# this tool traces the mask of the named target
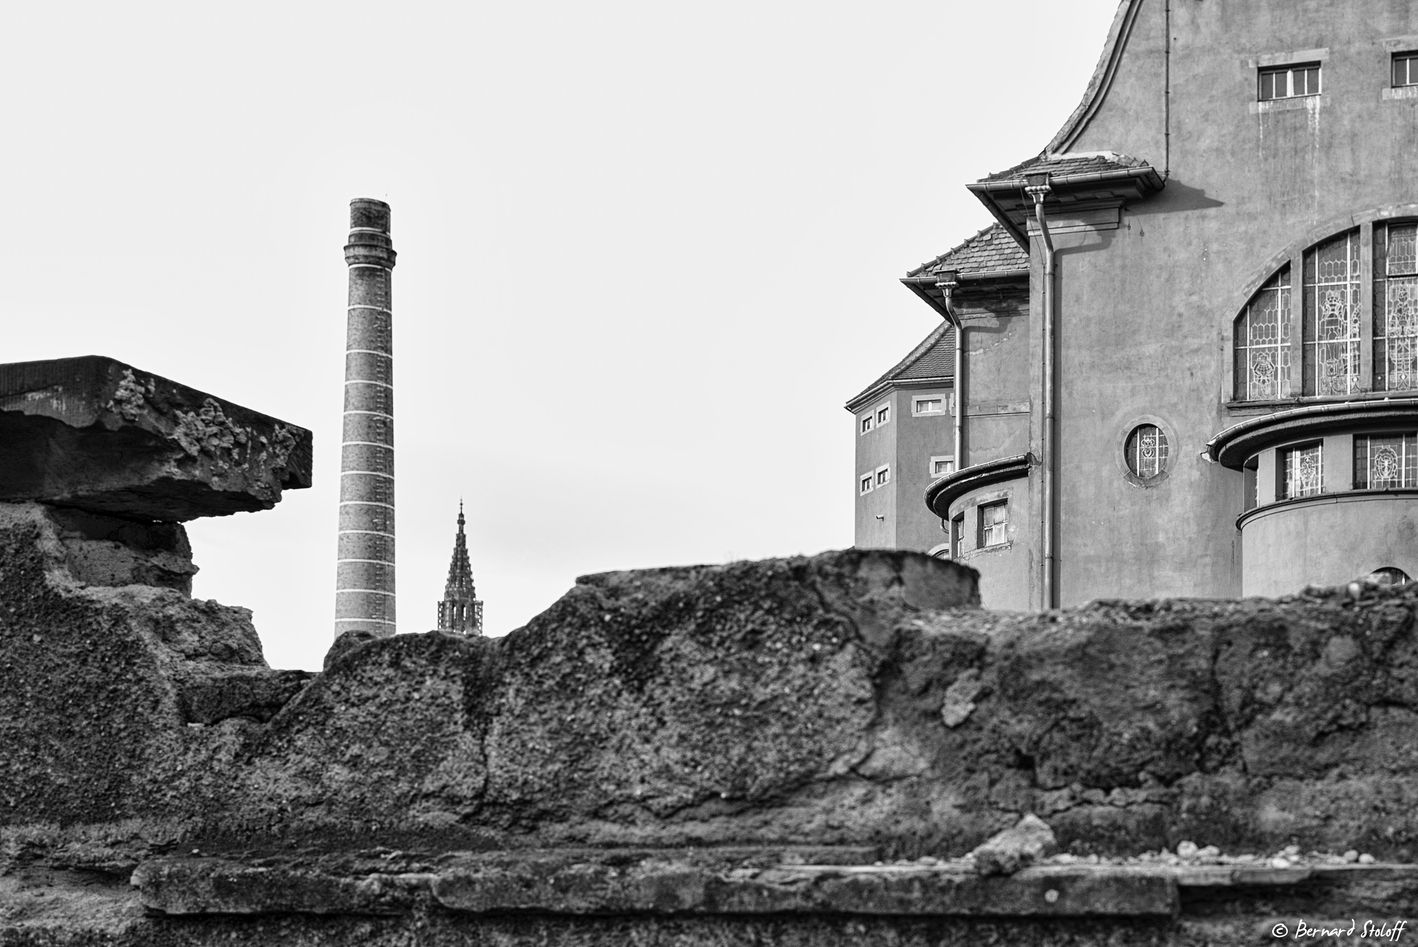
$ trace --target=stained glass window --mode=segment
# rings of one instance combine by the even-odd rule
[[[1384,434],[1380,435],[1355,435],[1354,440],[1354,489],[1386,489],[1418,487],[1418,434]]]
[[[1234,340],[1236,396],[1238,400],[1267,400],[1291,397],[1291,292],[1290,269],[1287,265],[1261,287],[1236,320]]]
[[[1375,246],[1373,332],[1374,337],[1373,364],[1375,390],[1409,390],[1418,388],[1418,223],[1376,225],[1374,242]]]
[[[1344,395],[1358,390],[1360,361],[1360,233],[1356,230],[1316,246],[1304,255],[1303,316],[1303,395]]]
[[[1322,445],[1316,442],[1309,444],[1281,450],[1279,455],[1280,481],[1277,492],[1277,500],[1317,495],[1322,492]]]
[[[1129,435],[1125,444],[1125,457],[1128,468],[1133,475],[1145,480],[1156,478],[1165,471],[1168,457],[1168,442],[1165,434],[1157,425],[1144,424],[1136,427]]]

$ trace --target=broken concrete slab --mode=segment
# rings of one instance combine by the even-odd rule
[[[130,519],[181,522],[199,517],[272,508],[284,490],[311,486],[312,437],[309,431],[100,355],[0,365],[0,490],[0,500],[32,500]]]

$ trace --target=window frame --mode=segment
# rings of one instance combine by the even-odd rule
[[[1319,96],[1323,92],[1322,62],[1317,60],[1261,66],[1257,70],[1257,84],[1256,101],[1265,102]],[[1297,72],[1305,76],[1304,86],[1306,91],[1296,92],[1295,76]],[[1273,80],[1284,76],[1285,93],[1276,93],[1277,83]],[[1310,90],[1309,74],[1312,70],[1314,74],[1314,90]],[[1266,96],[1267,79],[1271,79],[1270,86],[1272,94]]]
[[[1391,54],[1391,63],[1390,74],[1391,88],[1397,89],[1418,86],[1418,50],[1411,50],[1397,51]],[[1401,63],[1404,67],[1405,81],[1399,82],[1399,69]]]
[[[1239,308],[1231,324],[1229,361],[1231,404],[1317,401],[1418,392],[1418,217],[1357,216],[1358,226],[1351,224],[1317,240],[1291,247]]]
[[[874,490],[874,472],[870,471],[863,474],[859,475],[858,482],[859,491],[858,496],[864,496]]]
[[[949,396],[944,394],[912,395],[912,417],[932,417],[941,416],[949,413]],[[938,410],[920,410],[921,402],[937,402],[940,406]]]
[[[1008,541],[1008,497],[977,505],[977,549],[983,549],[1005,545]],[[986,524],[986,517],[996,511],[1000,511],[1002,515],[998,521]],[[992,542],[987,541],[991,530],[997,530],[998,539]]]
[[[864,436],[869,433],[874,429],[874,412],[870,412],[863,416],[859,417],[859,436]]]
[[[964,538],[965,532],[964,527],[965,513],[962,511],[950,519],[950,534],[951,558],[959,560],[964,552]]]
[[[928,462],[928,475],[929,479],[934,480],[951,474],[955,472],[955,460],[953,455],[932,455]],[[950,469],[943,473],[937,473],[936,468],[938,461],[950,464]]]
[[[1353,434],[1351,440],[1351,454],[1353,462],[1351,478],[1352,490],[1393,490],[1418,488],[1418,432],[1411,430],[1392,431],[1373,431]],[[1397,439],[1399,449],[1398,458],[1397,484],[1374,486],[1372,463],[1375,439],[1392,440]],[[1361,484],[1360,442],[1364,446],[1363,480]]]
[[[1323,440],[1318,439],[1283,446],[1276,451],[1276,501],[1281,501],[1316,497],[1324,494],[1324,461]],[[1298,463],[1292,465],[1292,458],[1314,449],[1316,458],[1316,483],[1314,489],[1303,492],[1295,492],[1292,482]]]
[[[879,428],[891,422],[891,408],[890,401],[877,406],[872,413],[875,420],[875,426]]]
[[[1143,421],[1131,427],[1124,439],[1124,462],[1125,466],[1136,482],[1146,484],[1158,481],[1167,475],[1170,458],[1170,442],[1166,430],[1159,424],[1149,421]],[[1143,444],[1140,435],[1144,433],[1144,429],[1149,429],[1156,434],[1155,447],[1155,455],[1152,462],[1155,469],[1144,473],[1143,454]]]
[[[890,464],[886,464],[876,468],[873,472],[874,478],[874,489],[878,489],[889,485],[891,481],[891,473]]]

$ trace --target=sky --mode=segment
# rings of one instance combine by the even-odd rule
[[[251,609],[270,665],[318,669],[332,638],[349,199],[374,196],[392,204],[399,632],[432,630],[450,559],[459,498],[465,501],[470,555],[489,634],[505,634],[549,606],[583,573],[806,554],[852,545],[854,421],[842,405],[926,336],[939,318],[898,280],[991,222],[964,185],[1040,152],[1082,98],[1117,5],[1115,0],[885,0],[871,5],[797,0],[687,4],[654,2],[159,4],[24,4],[7,11],[0,52],[6,193],[0,309],[8,326],[3,362],[103,354],[314,431],[314,488],[288,492],[273,510],[190,522],[198,596]]]

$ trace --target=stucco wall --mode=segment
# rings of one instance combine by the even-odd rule
[[[1383,567],[1398,567],[1411,576],[1418,575],[1418,494],[1409,491],[1389,494],[1352,493],[1321,496],[1259,509],[1245,520],[1241,531],[1243,551],[1243,584],[1248,595],[1274,596],[1292,594],[1311,584],[1340,585]]]
[[[889,484],[883,488],[875,488],[865,496],[860,493],[859,482],[862,477],[884,465],[891,464],[893,479],[896,472],[895,460],[899,414],[898,400],[893,392],[889,392],[872,401],[853,415],[853,430],[856,437],[856,465],[851,486],[854,499],[854,543],[857,548],[895,548],[895,522],[897,514],[897,491]],[[884,405],[890,406],[891,421],[864,434],[859,433],[861,419]]]
[[[1058,457],[1061,471],[1058,520],[1061,605],[1112,595],[1238,595],[1241,579],[1235,518],[1242,510],[1242,474],[1197,458],[1207,439],[1240,417],[1229,409],[1231,322],[1257,285],[1306,245],[1352,225],[1351,216],[1414,200],[1411,157],[1418,138],[1418,98],[1395,98],[1390,87],[1390,51],[1418,46],[1418,8],[1398,0],[1346,4],[1285,0],[1228,4],[1184,0],[1170,4],[1172,45],[1166,56],[1166,4],[1142,3],[1107,95],[1069,152],[1112,150],[1146,160],[1168,176],[1163,191],[1124,210],[1119,229],[1058,235]],[[1127,429],[1143,417],[1155,417],[1169,433],[1171,460],[1167,480],[1145,490],[1122,476],[1119,453]],[[1257,104],[1256,71],[1259,64],[1316,59],[1323,63],[1323,95],[1313,99]],[[1033,323],[1040,321],[1042,264],[1037,248],[1033,258]],[[1313,572],[1303,582],[1326,581],[1327,573]],[[1037,340],[1028,362],[1038,365]]]
[[[999,610],[1024,610],[1029,608],[1034,585],[1034,545],[1037,534],[1030,511],[1030,480],[1022,477],[1016,480],[989,485],[965,494],[950,506],[951,519],[963,515],[963,535],[962,552],[956,561],[980,571],[979,587],[982,606]],[[1003,544],[979,548],[979,505],[1001,501],[1008,501],[1007,541]]]
[[[931,457],[954,457],[953,413],[916,416],[912,414],[914,399],[922,397],[940,397],[945,408],[951,405],[950,386],[935,385],[921,388],[902,387],[897,394],[900,410],[894,477],[897,515],[895,548],[923,552],[945,543],[948,538],[936,518],[923,508],[921,500],[929,483],[934,479],[930,474]]]

